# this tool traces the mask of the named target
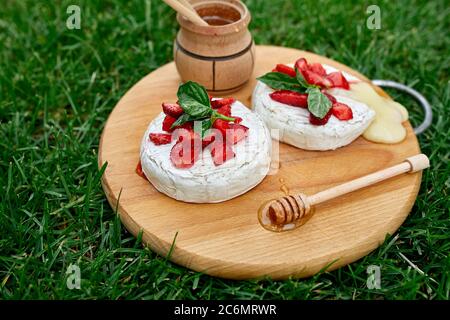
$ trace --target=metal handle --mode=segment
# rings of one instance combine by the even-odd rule
[[[413,97],[417,101],[418,101],[424,111],[425,115],[423,122],[418,126],[414,128],[414,132],[417,136],[422,133],[429,128],[432,122],[432,110],[430,105],[426,98],[421,94],[417,91],[408,86],[404,85],[400,83],[388,80],[372,80],[372,83],[376,85],[381,87],[385,87],[394,88],[407,93]]]

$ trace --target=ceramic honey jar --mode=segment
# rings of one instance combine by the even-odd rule
[[[196,25],[178,13],[177,18],[180,28],[174,43],[174,60],[182,81],[194,81],[200,83],[209,91],[219,95],[239,90],[250,78],[253,72],[255,56],[255,45],[248,28],[251,18],[250,13],[245,5],[237,0],[192,0],[191,3],[198,13],[209,25],[205,26]]]

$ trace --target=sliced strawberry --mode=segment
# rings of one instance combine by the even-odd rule
[[[178,118],[184,112],[180,105],[178,103],[174,104],[168,103],[163,103],[162,106],[163,111],[165,114],[174,118]]]
[[[308,64],[308,69],[313,72],[321,76],[327,76],[326,71],[320,63],[311,63],[313,64]]]
[[[167,132],[171,132],[174,130],[172,129],[171,128],[172,125],[177,119],[167,114],[163,121],[162,126],[162,130]]]
[[[314,125],[325,125],[328,121],[332,114],[331,108],[330,111],[326,114],[324,118],[320,119],[321,118],[315,117],[311,112],[309,118],[309,122]]]
[[[343,72],[332,72],[326,76],[326,79],[331,83],[331,87],[344,88],[342,89],[349,90],[350,87],[348,82],[342,73]]]
[[[332,104],[335,104],[337,101],[335,97],[328,93],[323,90],[322,89],[322,93],[329,99]]]
[[[199,136],[191,131],[184,130],[180,132],[180,135],[177,142],[171,149],[170,157],[171,161],[176,168],[180,168],[184,169],[192,167],[199,157],[201,150],[202,143],[201,142]]]
[[[326,71],[320,63],[315,63],[309,64],[305,58],[301,58],[297,60],[295,64],[295,68],[299,69],[299,71],[303,71],[307,70],[315,73],[321,76],[326,76]]]
[[[224,99],[212,100],[211,103],[212,108],[217,109],[221,107],[226,105],[230,105],[234,103],[235,101],[235,99],[233,98],[222,98]]]
[[[229,160],[235,157],[235,154],[230,145],[226,143],[214,143],[211,150],[211,154],[213,159],[214,164],[217,166],[222,164],[228,160]]]
[[[232,116],[231,115],[231,105],[229,104],[227,105],[225,105],[217,109],[217,112],[228,117]]]
[[[195,132],[192,130],[179,127],[176,127],[177,129],[173,134],[176,136],[172,138],[175,139],[177,139],[177,142],[181,142],[192,143],[197,139],[200,139],[199,135]]]
[[[279,72],[287,75],[292,77],[296,77],[296,73],[294,69],[286,65],[282,64],[277,64],[275,69],[274,70],[275,72]]]
[[[176,129],[180,129],[181,128],[189,130],[192,130],[193,128],[193,123],[192,121],[184,123],[183,125],[174,127],[175,128],[171,128],[173,123],[178,119],[176,119],[174,118],[168,115],[164,118],[162,126],[162,130],[168,132],[172,132]]]
[[[229,124],[229,128],[227,131],[226,138],[226,142],[230,144],[235,144],[243,139],[248,136],[248,132],[249,128],[240,124],[232,123]]]
[[[203,150],[205,148],[213,142],[215,141],[216,137],[216,131],[212,130],[214,132],[212,132],[206,136],[202,139],[202,146]]]
[[[171,161],[176,168],[185,169],[192,167],[198,158],[200,151],[195,148],[191,148],[190,145],[182,143],[183,142],[178,142],[173,146],[171,151],[170,156]]]
[[[240,117],[234,116],[232,116],[235,120],[234,119],[234,123],[238,124],[242,122],[244,120]]]
[[[305,79],[309,84],[316,85],[322,87],[329,87],[332,85],[331,81],[326,78],[326,71],[321,64],[317,63],[309,64],[305,58],[301,58],[296,61],[295,66],[301,73]]]
[[[270,94],[270,97],[274,100],[281,103],[287,104],[293,106],[306,108],[307,106],[307,101],[308,95],[288,90],[280,90],[274,92]]]
[[[308,64],[305,58],[301,58],[297,60],[295,64],[295,68],[296,68],[300,71],[307,70],[308,68]]]
[[[193,125],[194,125],[192,121],[188,122],[186,122],[186,123],[180,126],[175,127],[174,129],[179,129],[181,128],[191,131],[193,130]]]
[[[160,133],[150,133],[149,137],[152,142],[156,145],[162,145],[171,143],[172,134]]]
[[[342,103],[336,102],[338,103],[333,104],[332,109],[332,114],[337,118],[340,120],[349,120],[353,118],[353,116],[352,109],[347,105]]]
[[[212,127],[219,130],[224,136],[226,135],[226,131],[229,127],[229,122],[221,119],[216,119],[213,124]]]
[[[301,72],[306,81],[310,84],[315,85],[322,87],[329,87],[332,85],[331,81],[324,77],[310,70],[301,70]]]
[[[147,180],[148,180],[144,173],[142,169],[141,161],[139,161],[136,167],[135,172],[141,177]]]

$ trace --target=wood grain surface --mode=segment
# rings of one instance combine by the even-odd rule
[[[180,81],[174,63],[169,63],[149,74],[130,89],[114,108],[104,128],[99,147],[99,165],[108,164],[102,179],[102,184],[109,202],[113,208],[117,207],[123,224],[134,236],[143,231],[143,241],[159,254],[166,255],[174,242],[171,260],[188,268],[215,276],[234,279],[244,279],[268,276],[277,279],[311,276],[327,266],[330,271],[359,259],[379,246],[388,234],[393,234],[406,218],[415,201],[421,181],[421,173],[406,174],[316,206],[313,217],[303,226],[291,232],[275,233],[266,230],[259,225],[256,212],[264,202],[284,195],[282,189],[288,188],[290,192],[310,194],[401,162],[407,157],[419,153],[420,147],[409,123],[405,123],[408,132],[406,140],[399,144],[391,145],[372,143],[360,137],[350,145],[334,151],[318,152],[302,150],[280,143],[280,166],[276,174],[269,175],[256,188],[237,198],[219,204],[191,204],[180,202],[161,194],[151,185],[134,172],[139,156],[140,141],[149,123],[161,110],[161,102],[176,102],[176,92]],[[255,82],[255,77],[270,71],[276,63],[291,63],[302,56],[313,62],[326,63],[365,79],[362,75],[345,66],[323,57],[295,49],[267,46],[257,46],[254,77],[243,89],[232,95],[248,106],[251,106],[251,95]]]

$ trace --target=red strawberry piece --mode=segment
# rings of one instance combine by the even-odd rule
[[[212,100],[211,103],[212,108],[217,109],[221,107],[226,105],[230,105],[234,103],[235,101],[235,99],[233,98],[222,98],[224,99],[220,99]]]
[[[248,132],[249,128],[240,124],[232,123],[230,123],[226,135],[226,142],[230,144],[235,144],[243,139],[248,136]]]
[[[217,112],[228,117],[232,116],[231,115],[231,105],[229,104],[227,105],[225,105],[217,109]]]
[[[199,157],[201,150],[202,143],[199,139],[198,135],[190,131],[184,130],[180,130],[180,135],[176,144],[172,147],[171,151],[170,156],[171,161],[176,168],[186,169],[192,167],[196,161]]]
[[[230,145],[226,143],[214,143],[211,150],[211,153],[213,161],[216,166],[220,165],[229,160],[235,157],[235,154]]]
[[[232,116],[235,120],[234,119],[234,123],[238,124],[242,122],[244,120],[240,117],[234,116]]]
[[[205,148],[213,142],[215,141],[217,134],[217,132],[213,129],[211,133],[210,133],[202,139],[202,148]]]
[[[308,64],[305,58],[301,58],[297,60],[295,64],[295,69],[296,67],[299,71],[303,71],[308,69]]]
[[[331,87],[332,84],[331,81],[324,77],[310,70],[301,70],[301,72],[306,81],[310,84],[315,85],[322,87]]]
[[[162,126],[162,130],[167,132],[171,132],[174,130],[172,129],[171,128],[172,125],[177,119],[171,116],[167,115],[166,116],[163,121]]]
[[[162,106],[163,111],[165,114],[174,118],[178,118],[184,112],[180,105],[179,104],[163,103]]]
[[[286,65],[282,64],[277,64],[276,69],[275,67],[274,71],[282,73],[292,77],[296,77],[296,73],[294,69]]]
[[[287,104],[293,106],[306,108],[307,106],[307,101],[308,95],[288,90],[280,90],[274,92],[270,94],[270,97],[274,100],[281,103]]]
[[[321,76],[327,76],[326,71],[320,63],[313,63],[308,65],[308,69],[313,72]]]
[[[156,145],[162,145],[171,143],[172,134],[160,133],[150,133],[149,137],[152,142]]]
[[[331,83],[331,87],[335,87],[342,88],[346,90],[349,90],[350,87],[348,82],[341,72],[332,72],[326,76],[326,79]]]
[[[324,118],[320,119],[321,118],[315,117],[311,112],[309,118],[309,122],[314,125],[325,125],[328,121],[332,114],[331,108],[330,111],[326,114]]]
[[[335,104],[337,101],[335,97],[328,93],[323,90],[322,89],[322,93],[329,99],[332,104]]]
[[[320,63],[315,63],[309,64],[305,58],[301,58],[296,61],[295,66],[299,71],[303,71],[308,70],[317,74],[321,76],[326,76],[326,71]]]
[[[200,151],[195,148],[192,148],[190,144],[186,144],[181,142],[178,142],[173,146],[171,151],[170,156],[171,161],[176,168],[184,169],[192,167],[198,158]]]
[[[192,121],[184,123],[183,125],[174,127],[175,128],[171,128],[173,123],[177,120],[177,119],[167,115],[164,119],[163,121],[162,128],[163,131],[172,132],[177,129],[183,128],[182,129],[192,130],[193,128],[193,123]]]
[[[135,172],[141,177],[147,180],[148,180],[144,173],[142,169],[141,161],[139,161],[136,167]]]
[[[301,73],[305,79],[307,83],[323,87],[329,87],[332,85],[331,81],[326,78],[326,71],[321,64],[318,63],[308,64],[307,59],[301,58],[296,61],[295,66]]]
[[[177,126],[173,129],[181,129],[179,128],[185,129],[191,131],[193,130],[193,123],[191,120],[190,122],[186,122],[186,123],[180,126]]]
[[[219,130],[224,136],[226,135],[226,131],[229,127],[229,122],[221,119],[216,119],[213,124],[212,127]]]
[[[191,130],[179,127],[177,127],[176,131],[173,133],[174,137],[172,138],[177,140],[177,142],[193,143],[196,139],[200,139],[198,134]]]
[[[342,103],[336,102],[338,103],[333,104],[332,109],[332,114],[337,118],[340,120],[349,120],[353,118],[353,116],[352,109],[347,105]]]

